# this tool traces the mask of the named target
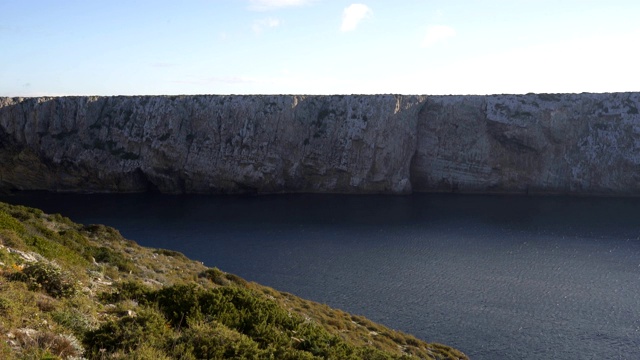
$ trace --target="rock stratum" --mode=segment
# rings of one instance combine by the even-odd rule
[[[412,192],[514,193],[637,196],[640,192],[640,93],[585,93],[472,96],[415,96],[393,95],[307,96],[285,95],[225,96],[148,96],[0,98],[0,189],[92,192],[136,192],[153,190],[168,193],[264,193],[305,192],[406,194]]]

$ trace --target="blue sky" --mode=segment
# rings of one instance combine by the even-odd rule
[[[640,1],[604,0],[364,0],[360,1],[324,0],[76,0],[0,0],[0,96],[182,94],[359,94],[386,93],[415,94],[477,94],[551,92],[597,92],[640,91]]]

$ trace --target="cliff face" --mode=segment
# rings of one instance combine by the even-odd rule
[[[414,189],[421,191],[438,191],[622,195],[640,195],[640,93],[615,93],[611,94],[561,94],[429,97],[419,116],[417,134],[419,138],[417,152],[412,164],[412,182]]]
[[[82,191],[143,191],[151,188],[170,193],[304,192],[359,192],[406,193],[411,191],[409,176],[410,159],[416,148],[416,119],[423,97],[380,96],[247,96],[113,97],[0,98],[0,151],[1,181],[16,188]]]
[[[474,96],[185,96],[14,98],[0,98],[0,187],[62,191],[111,191],[124,192],[154,190],[171,193],[322,192],[362,193],[407,193],[413,191],[434,191],[640,195],[640,93],[616,93],[611,94],[561,94]]]

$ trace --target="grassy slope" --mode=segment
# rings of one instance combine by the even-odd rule
[[[463,353],[443,345],[426,343],[409,335],[394,331],[366,319],[257,284],[188,259],[180,253],[167,250],[144,248],[122,237],[117,230],[100,225],[81,226],[59,215],[48,215],[36,209],[0,203],[0,358],[52,359],[63,358],[174,359],[220,358],[251,359],[273,358],[278,359],[467,359]]]

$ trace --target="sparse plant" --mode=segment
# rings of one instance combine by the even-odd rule
[[[138,281],[125,281],[114,284],[113,291],[109,293],[104,293],[101,297],[103,301],[113,303],[120,302],[124,300],[133,300],[142,304],[146,304],[151,293],[152,293],[152,289]]]
[[[66,308],[52,313],[52,319],[57,323],[65,328],[70,330],[77,336],[82,337],[88,331],[93,329],[92,323],[87,316],[80,311],[74,308]]]
[[[0,315],[5,315],[10,311],[13,306],[13,302],[3,297],[0,297]]]
[[[205,278],[211,281],[215,284],[222,286],[226,286],[230,284],[230,281],[226,278],[225,273],[218,269],[219,268],[213,267],[215,268],[210,268],[204,271],[199,274],[199,277],[204,278]]]
[[[167,324],[165,319],[160,312],[154,309],[148,307],[142,309],[133,316],[125,316],[117,320],[113,320],[104,324],[97,329],[89,332],[85,335],[84,343],[90,356],[98,358],[102,352],[101,349],[105,349],[109,352],[120,350],[127,352],[135,350],[142,344],[162,349],[171,338],[171,332]]]
[[[34,355],[41,359],[64,358],[81,356],[85,351],[79,341],[74,337],[70,335],[62,335],[47,331],[43,332],[30,329],[20,329],[12,333],[16,343],[23,349],[23,353]],[[26,358],[30,358],[28,355]]]
[[[125,258],[122,254],[103,246],[101,247],[94,248],[93,253],[96,262],[101,263],[107,263],[111,265],[115,266],[121,271],[129,272],[134,270],[135,268],[131,261]]]
[[[42,294],[36,298],[36,304],[39,310],[45,312],[50,312],[56,309],[56,300],[48,295]]]
[[[77,290],[76,283],[71,274],[63,271],[59,266],[54,263],[42,262],[37,262],[25,266],[23,270],[12,274],[11,279],[26,282],[31,290],[37,290],[42,289],[50,295],[54,297],[68,297],[74,295]]]

